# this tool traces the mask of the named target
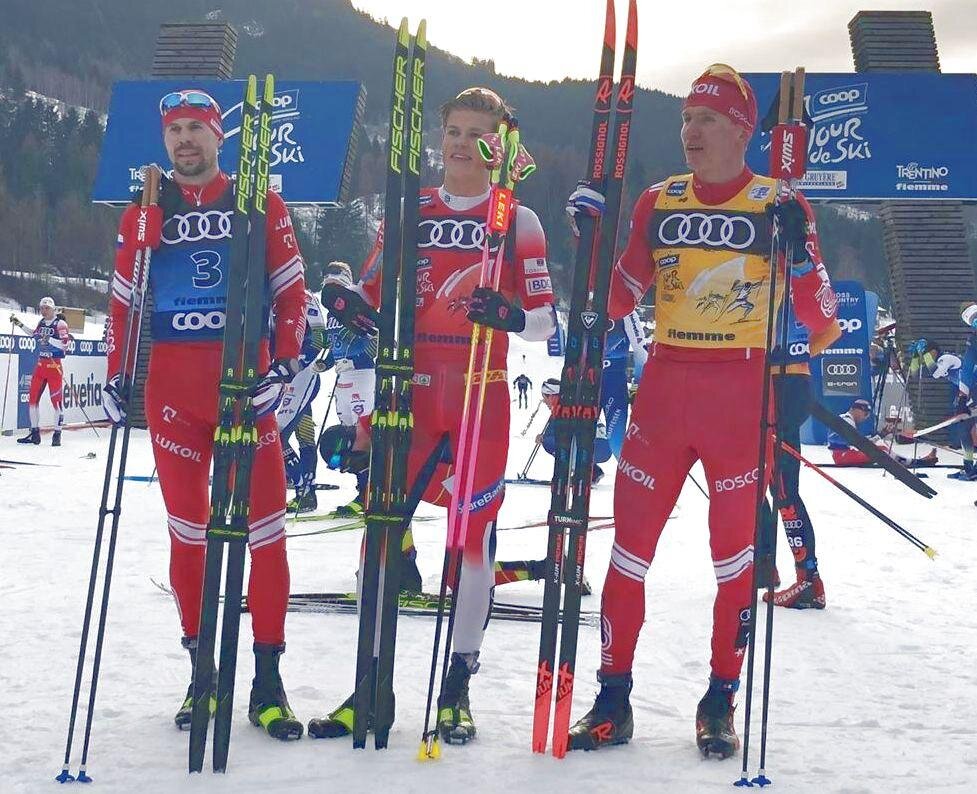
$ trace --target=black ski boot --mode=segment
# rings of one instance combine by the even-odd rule
[[[705,758],[713,754],[724,760],[736,753],[741,745],[735,730],[733,699],[739,684],[739,680],[724,680],[711,676],[708,691],[698,704],[696,719],[696,743]]]
[[[311,738],[335,738],[352,735],[355,713],[353,705],[355,695],[350,695],[346,700],[326,717],[311,719],[308,725],[308,733]],[[368,730],[372,730],[374,721],[373,715],[370,713],[368,720]]]
[[[284,741],[299,739],[303,733],[303,724],[297,720],[288,703],[279,671],[279,658],[285,649],[285,644],[278,645],[255,643],[254,647],[256,675],[252,683],[249,708],[249,719],[253,725],[263,728],[271,737]]]
[[[617,675],[606,675],[598,672],[598,681],[602,684],[593,707],[587,714],[571,727],[569,734],[568,750],[595,750],[605,746],[627,743],[633,736],[633,714],[629,699],[629,695],[633,684],[631,672]]]
[[[180,642],[189,653],[191,664],[191,681],[183,704],[174,717],[174,722],[179,731],[190,730],[193,705],[193,672],[196,663],[197,637],[183,637]],[[213,676],[212,685],[209,695],[209,711],[211,718],[215,715],[217,702],[215,697],[217,677],[215,669]]]
[[[52,447],[61,447],[61,430],[55,430],[52,435],[52,439],[51,444]]]
[[[404,554],[401,563],[400,588],[400,593],[406,593],[415,594],[423,592],[423,581],[416,562],[416,552]]]
[[[317,496],[314,490],[309,490],[301,495],[296,494],[295,498],[289,501],[287,505],[287,512],[291,514],[301,514],[313,512],[317,509]]]
[[[38,445],[41,443],[39,429],[37,428],[31,428],[27,435],[17,440],[17,443],[24,444],[33,444]]]
[[[438,699],[438,710],[437,729],[442,739],[449,744],[465,744],[476,737],[476,729],[470,709],[468,686],[471,675],[478,670],[478,652],[468,654],[452,653],[450,666],[442,687],[442,692]]]

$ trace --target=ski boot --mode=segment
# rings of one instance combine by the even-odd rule
[[[757,556],[755,561],[756,571],[756,585],[758,590],[767,588],[771,586],[775,588],[780,586],[781,580],[774,560],[772,556],[768,554],[762,554]]]
[[[31,428],[27,435],[17,440],[17,443],[24,444],[33,444],[38,445],[41,443],[39,429],[37,428]]]
[[[298,493],[287,505],[287,512],[291,514],[300,514],[314,512],[317,508],[317,497],[315,491],[311,489],[300,495]]]
[[[810,573],[798,571],[797,581],[792,585],[782,590],[774,592],[772,601],[774,605],[794,609],[824,609],[826,605],[825,593],[822,581],[817,572]],[[771,603],[770,591],[763,593],[763,602]]]
[[[633,736],[633,714],[629,699],[629,695],[633,685],[631,673],[611,675],[598,672],[597,676],[601,686],[592,709],[573,725],[569,732],[568,750],[596,750],[606,746],[628,743]]]
[[[55,430],[52,435],[52,439],[51,444],[52,447],[61,447],[61,430]]]
[[[347,504],[337,507],[333,513],[338,517],[359,517],[364,515],[364,509],[359,497],[357,497]]]
[[[977,481],[977,469],[973,461],[964,460],[963,467],[960,471],[946,475],[951,479],[968,482],[973,481]]]
[[[355,715],[353,703],[355,695],[351,695],[325,718],[315,718],[309,721],[308,728],[308,733],[311,738],[336,738],[351,735],[353,730]],[[368,730],[372,730],[374,721],[373,714],[370,714],[368,720]],[[393,703],[395,707],[395,698]]]
[[[722,759],[727,759],[738,751],[740,744],[739,739],[735,731],[734,720],[735,707],[732,701],[739,684],[738,679],[728,680],[718,679],[711,675],[708,691],[698,704],[696,719],[696,739],[697,745],[705,758],[714,755]]]
[[[263,728],[271,737],[283,741],[299,739],[303,733],[303,724],[297,720],[288,703],[279,671],[279,658],[285,649],[285,644],[278,645],[255,643],[254,647],[256,674],[252,684],[249,707],[249,719],[253,725]]]
[[[174,723],[180,731],[190,730],[193,705],[193,682],[191,674],[191,680],[185,699],[182,705],[174,717]],[[180,642],[189,653],[191,662],[191,673],[195,667],[196,661],[197,637],[183,637]],[[213,674],[212,685],[209,697],[209,709],[210,717],[214,716],[216,712],[217,701],[215,695],[217,683],[216,669]]]
[[[438,699],[437,729],[442,739],[448,744],[465,744],[476,737],[476,729],[470,709],[468,685],[471,675],[478,670],[478,652],[468,654],[452,653],[450,666],[442,687],[442,691]]]
[[[416,563],[416,550],[411,552],[404,553],[401,564],[400,581],[400,585],[399,592],[415,594],[423,592],[423,582],[422,577]]]

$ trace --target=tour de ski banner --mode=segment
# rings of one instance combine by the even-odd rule
[[[865,290],[861,283],[854,281],[836,281],[833,285],[838,301],[837,317],[842,333],[838,340],[810,362],[812,395],[834,414],[839,415],[847,411],[855,399],[862,398],[872,401],[872,385],[870,355],[870,333],[875,329],[869,318],[874,318],[877,310],[877,296]],[[802,442],[825,444],[828,430],[820,423],[809,419],[802,431]],[[864,433],[871,433],[875,418],[871,416],[858,428]]]
[[[809,135],[807,175],[797,185],[809,199],[821,200],[864,200],[977,199],[977,159],[973,155],[973,141],[977,135],[977,74],[899,73],[807,73],[804,104],[814,126]],[[745,74],[755,91],[761,119],[768,113],[778,88],[779,74]],[[759,132],[753,138],[747,153],[747,164],[757,173],[768,173],[770,133]]]
[[[62,361],[64,421],[66,425],[86,422],[85,412],[92,421],[105,420],[102,404],[102,385],[105,381],[107,369],[107,348],[104,340],[71,340]],[[28,400],[31,380],[37,361],[37,340],[33,336],[0,334],[0,420],[3,431],[29,428]],[[46,389],[40,400],[40,427],[47,428],[54,427],[55,415]]]
[[[270,186],[292,205],[333,205],[347,199],[356,137],[365,104],[365,90],[355,81],[283,81],[276,83],[271,133]],[[165,165],[168,172],[170,162],[162,141],[160,101],[169,92],[195,88],[208,93],[221,107],[225,139],[220,154],[220,164],[228,173],[239,161],[241,111],[245,81],[200,80],[185,78],[179,80],[121,81],[114,84],[92,201],[104,203],[126,203],[142,190],[140,167],[151,162]]]

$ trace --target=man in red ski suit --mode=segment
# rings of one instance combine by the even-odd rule
[[[547,266],[545,237],[537,216],[528,207],[518,206],[508,238],[499,292],[478,288],[489,196],[489,173],[475,148],[478,137],[494,132],[507,109],[503,101],[488,89],[468,89],[442,107],[444,185],[421,190],[418,253],[418,288],[415,337],[414,424],[407,478],[412,489],[419,488],[419,475],[427,481],[421,499],[448,508],[453,487],[462,487],[467,461],[458,461],[457,454],[473,320],[536,342],[548,339],[555,329],[552,288]],[[488,620],[494,582],[495,521],[504,498],[504,474],[508,450],[510,402],[506,366],[508,344],[507,333],[493,335],[479,449],[474,472],[474,487],[460,580],[451,666],[439,705],[439,732],[448,743],[465,743],[476,735],[468,704],[468,678],[478,667],[477,657]],[[352,725],[353,713],[348,700],[327,718],[310,722],[309,735],[342,736]],[[361,276],[359,293],[375,308],[380,300],[380,256]],[[323,305],[330,310],[324,290]]]
[[[11,322],[28,332],[37,340],[38,359],[30,383],[28,399],[30,430],[18,443],[40,444],[39,415],[39,405],[42,392],[47,388],[56,416],[55,428],[52,437],[52,446],[60,446],[63,421],[63,377],[62,362],[71,338],[64,318],[58,315],[53,297],[45,297],[38,303],[42,318],[32,332],[14,315],[10,316]]]
[[[217,154],[223,139],[220,109],[212,98],[200,91],[190,90],[168,94],[161,102],[163,138],[174,167],[172,180],[163,180],[158,205],[149,216],[147,236],[153,248],[148,285],[153,299],[151,358],[145,390],[145,410],[167,516],[170,539],[170,579],[183,631],[183,643],[194,662],[200,614],[210,496],[209,477],[217,415],[234,190],[229,176],[218,169]],[[285,474],[274,410],[284,380],[294,373],[305,325],[304,267],[286,206],[279,194],[268,192],[265,306],[276,314],[275,363],[270,362],[268,331],[260,344],[259,371],[267,373],[255,395],[259,439],[254,456],[249,520],[251,560],[248,599],[254,635],[257,675],[252,693],[252,720],[257,719],[255,692],[262,708],[281,708],[279,724],[261,722],[272,735],[292,717],[277,673],[278,658],[284,649],[284,621],[289,591],[289,574],[285,546]],[[134,203],[121,218],[111,297],[106,411],[114,421],[124,421],[125,397],[119,390],[123,343],[132,298],[139,209]],[[175,720],[180,729],[188,728],[192,701],[192,686]]]
[[[636,641],[645,615],[644,581],[662,531],[693,463],[701,460],[710,488],[710,546],[718,587],[714,608],[710,685],[697,710],[697,742],[704,754],[732,755],[740,745],[733,726],[733,701],[748,639],[751,593],[760,425],[768,307],[772,214],[781,221],[781,241],[793,243],[794,261],[789,262],[795,317],[815,334],[824,330],[835,318],[836,300],[820,258],[813,213],[801,195],[774,208],[776,181],[752,173],[744,163],[745,150],[757,120],[756,102],[751,87],[731,68],[716,64],[695,81],[683,108],[681,137],[691,173],[672,177],[644,191],[635,205],[627,247],[614,269],[608,312],[614,320],[628,315],[652,284],[656,285],[656,338],[639,387],[618,468],[615,490],[615,538],[602,601],[601,691],[593,709],[571,729],[570,747],[586,750],[630,740],[634,728],[629,698]],[[581,211],[587,203],[577,201],[586,188],[571,197],[569,211]],[[782,296],[784,254],[781,250],[778,295]]]

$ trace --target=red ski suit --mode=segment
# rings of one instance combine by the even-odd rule
[[[457,455],[472,326],[466,316],[469,297],[479,281],[488,195],[480,199],[449,196],[441,187],[421,190],[418,256],[418,288],[415,338],[414,427],[408,466],[409,483],[413,487],[422,468],[443,443],[448,445],[421,498],[447,508],[452,497],[448,487],[461,487],[466,473]],[[504,474],[508,450],[510,401],[506,368],[508,334],[496,331],[493,336],[479,450],[474,472],[473,505],[467,530],[454,647],[460,654],[479,650],[493,576],[492,526],[504,499]],[[524,309],[530,310],[554,303],[547,265],[545,237],[536,214],[519,205],[509,237],[499,290],[510,300],[518,299]],[[380,297],[380,264],[382,256],[360,278],[368,300],[376,307]],[[480,605],[467,610],[464,601],[478,601]],[[473,413],[477,383],[472,388],[472,417]],[[470,586],[479,592],[467,598]]]
[[[38,344],[38,360],[31,378],[28,399],[30,422],[32,428],[39,427],[39,401],[46,386],[56,415],[55,430],[60,430],[63,423],[63,376],[62,361],[70,341],[70,337],[66,323],[63,319],[55,318],[50,321],[39,320],[33,334]]]
[[[183,308],[220,306],[205,290],[221,284],[227,265],[223,261],[230,236],[230,181],[223,172],[203,189],[166,183],[169,201],[159,200],[164,209],[163,242],[150,261],[151,290],[154,300],[153,341],[146,387],[145,410],[168,521],[171,544],[170,581],[175,594],[184,636],[195,637],[198,633],[210,495],[209,483],[222,355],[223,311],[163,312],[170,303]],[[285,547],[285,478],[276,420],[273,412],[258,419],[259,442],[254,457],[249,518],[251,566],[248,594],[255,641],[277,645],[284,641],[284,622],[289,590],[289,575]],[[270,302],[276,317],[276,354],[281,358],[298,357],[305,321],[304,268],[285,203],[277,193],[268,193],[266,264]],[[132,292],[138,207],[128,207],[121,220],[110,306],[108,377],[120,372],[123,339]],[[168,258],[178,251],[191,262],[192,286],[169,262],[186,264],[187,259]],[[270,363],[268,338],[261,343],[259,371],[264,372]],[[194,335],[181,339],[188,330]]]
[[[654,556],[659,537],[694,462],[701,460],[708,481],[710,544],[718,587],[714,608],[711,669],[716,678],[738,679],[746,646],[751,591],[760,416],[768,300],[770,227],[763,208],[774,199],[774,181],[745,171],[735,181],[720,185],[702,185],[690,175],[674,177],[643,192],[635,206],[628,245],[614,269],[609,307],[612,319],[626,316],[652,284],[656,284],[656,338],[636,396],[615,483],[615,541],[603,594],[601,671],[611,675],[630,671],[645,607],[644,578]],[[814,333],[823,330],[835,317],[835,297],[822,264],[810,206],[801,198],[810,218],[807,248],[814,267],[791,281],[796,317]]]

